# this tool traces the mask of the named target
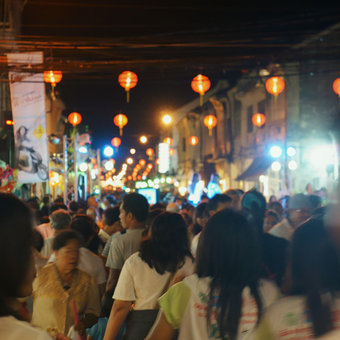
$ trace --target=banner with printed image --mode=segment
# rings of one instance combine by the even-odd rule
[[[18,182],[25,183],[32,183],[48,181],[48,142],[46,130],[45,95],[45,87],[42,73],[37,73],[23,72],[22,67],[29,67],[31,65],[43,63],[43,52],[31,52],[29,53],[15,53],[7,54],[8,65],[13,67],[13,71],[9,72],[9,76],[11,99],[12,110],[14,125],[14,130],[16,161],[16,166],[18,169]],[[21,70],[15,71],[15,65]]]

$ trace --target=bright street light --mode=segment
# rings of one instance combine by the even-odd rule
[[[272,170],[275,171],[279,171],[281,168],[281,166],[280,162],[276,161],[274,161],[271,166]]]
[[[272,146],[270,150],[270,155],[274,158],[279,158],[282,154],[282,149],[281,147],[276,145],[277,146]]]
[[[132,148],[130,150],[130,154],[134,155],[136,153],[136,149]]]
[[[172,118],[169,114],[165,114],[162,118],[163,123],[166,125],[167,125],[171,124],[172,120]]]
[[[133,162],[133,159],[130,157],[126,159],[126,163],[130,165],[133,164],[134,160]]]
[[[141,142],[139,143],[146,144],[148,142],[148,138],[144,135],[142,135],[139,140]]]
[[[107,146],[103,149],[105,150],[103,151],[105,156],[108,157],[114,156],[113,155],[114,151],[112,147],[111,146]]]

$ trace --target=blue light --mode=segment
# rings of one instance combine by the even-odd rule
[[[89,153],[88,152],[88,148],[86,146],[83,146],[79,147],[78,151],[83,154]]]
[[[108,157],[109,157],[113,156],[114,152],[113,148],[110,146],[106,146],[103,151],[105,156]]]
[[[282,153],[282,149],[281,147],[276,145],[277,146],[272,146],[270,149],[270,154],[273,158],[277,158],[281,157]]]

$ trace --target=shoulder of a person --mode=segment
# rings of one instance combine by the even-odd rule
[[[91,281],[93,278],[93,276],[86,272],[81,269],[77,268],[76,270],[78,271],[78,274],[81,280],[87,281]]]
[[[80,250],[80,254],[84,254],[86,256],[91,258],[92,259],[97,261],[97,260],[101,261],[100,257],[88,249],[84,247],[81,247]]]
[[[128,266],[135,265],[139,265],[144,262],[140,256],[139,255],[139,251],[138,251],[134,253],[127,258],[124,264],[126,264]]]
[[[40,269],[37,274],[37,278],[38,278],[42,279],[46,277],[50,277],[51,273],[54,269],[54,263],[49,263],[47,264],[41,268]]]
[[[297,309],[303,309],[305,308],[305,304],[304,302],[305,300],[303,296],[286,296],[281,298],[273,303],[267,308],[265,313],[267,318],[276,320],[281,318],[282,317],[287,314],[287,312],[291,313],[295,313]]]
[[[8,328],[8,329],[13,328],[13,335],[16,335],[13,338],[29,340],[47,340],[52,339],[48,334],[48,333],[38,328],[36,328],[31,325],[27,322],[18,320],[11,316],[7,316],[5,317],[0,317],[0,327],[1,329]]]

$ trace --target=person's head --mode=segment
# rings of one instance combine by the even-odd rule
[[[76,214],[78,212],[79,208],[79,204],[75,201],[71,201],[69,204],[69,210],[72,215]]]
[[[210,216],[209,211],[208,203],[201,203],[196,207],[195,216],[195,222],[201,226],[203,228],[205,227],[207,222],[208,222]]]
[[[155,269],[158,273],[163,274],[165,271],[176,272],[184,263],[186,255],[191,257],[189,246],[187,227],[181,215],[177,213],[165,212],[161,212],[154,220],[151,226],[148,239],[142,241],[140,252],[140,256],[144,262],[148,263],[150,267]]]
[[[147,219],[149,210],[149,206],[148,202],[145,197],[137,193],[130,193],[125,195],[122,202],[120,206],[120,213],[119,217],[123,228],[130,228],[132,225],[145,223],[146,219]]]
[[[71,221],[71,217],[65,210],[61,209],[54,211],[50,216],[50,223],[52,228],[56,231],[62,231],[69,228]]]
[[[320,196],[312,194],[314,195],[308,195],[308,199],[310,203],[310,207],[312,212],[314,212],[314,211],[322,206],[322,200]]]
[[[280,220],[279,215],[273,210],[267,210],[265,214],[264,224],[263,227],[263,231],[266,233],[270,231]]]
[[[10,194],[0,193],[0,265],[2,273],[2,278],[0,281],[0,316],[15,315],[7,304],[7,300],[11,298],[29,296],[32,291],[32,282],[34,278],[34,262],[32,254],[32,232],[33,228],[32,221],[32,215],[30,209],[21,200]]]
[[[121,228],[119,217],[120,211],[118,206],[115,207],[107,208],[103,213],[102,223],[104,228],[106,232],[110,235],[117,231]]]
[[[262,234],[265,214],[266,208],[266,201],[263,195],[259,192],[255,190],[251,190],[247,192],[242,196],[241,206],[242,208],[242,212],[247,218],[257,229]]]
[[[276,202],[277,201],[277,197],[275,195],[271,195],[268,202],[269,202],[269,204],[273,202]]]
[[[95,210],[98,206],[98,203],[96,197],[94,196],[90,196],[89,198],[88,196],[87,203],[89,208],[95,208]]]
[[[71,222],[70,229],[76,232],[81,236],[84,243],[84,246],[87,247],[92,239],[96,233],[94,220],[90,217],[86,215],[78,214],[79,215],[75,215]]]
[[[50,215],[55,211],[62,209],[66,211],[67,211],[67,206],[65,204],[61,203],[54,203],[50,206],[49,211],[49,215]]]
[[[260,251],[258,239],[256,234],[244,216],[230,208],[219,212],[210,218],[201,235],[197,253],[197,259],[196,272],[199,278],[211,277],[209,300],[208,303],[208,318],[209,322],[212,311],[212,306],[217,290],[219,293],[218,300],[214,302],[221,307],[217,311],[217,318],[218,329],[222,338],[227,337],[231,339],[235,339],[238,329],[242,306],[242,292],[245,287],[250,287],[251,291],[255,298],[259,310],[258,315],[261,313],[261,301],[258,294],[257,285],[261,267]]]
[[[227,194],[232,200],[231,207],[236,210],[240,210],[240,200],[241,196],[240,196],[238,191],[233,189],[230,189],[225,192],[226,196]]]
[[[179,213],[178,212],[180,211],[180,207],[175,203],[173,202],[171,202],[167,205],[166,209],[166,211]]]
[[[336,248],[321,219],[310,219],[298,228],[293,235],[291,249],[291,293],[305,296],[308,311],[313,323],[314,336],[319,336],[329,331],[332,324],[331,317],[330,306],[324,298],[320,295],[325,292],[332,294],[340,292],[340,263]]]
[[[296,194],[289,199],[288,206],[288,210],[287,210],[289,222],[296,228],[297,227],[307,220],[311,215],[311,207],[310,202],[307,195],[301,194]]]
[[[211,216],[220,211],[224,209],[230,208],[232,203],[232,199],[227,195],[225,194],[217,194],[210,199],[208,204],[210,215]]]
[[[59,269],[65,272],[70,272],[74,270],[78,265],[79,255],[80,239],[78,233],[70,230],[71,231],[66,231],[56,236],[53,243],[53,250],[56,256],[56,263]]]
[[[280,219],[282,218],[283,214],[283,208],[280,202],[278,201],[273,201],[268,204],[268,209],[274,211],[278,214]]]

